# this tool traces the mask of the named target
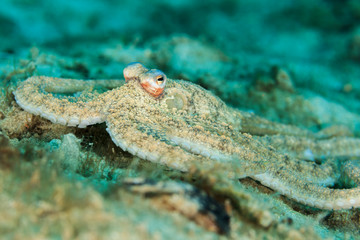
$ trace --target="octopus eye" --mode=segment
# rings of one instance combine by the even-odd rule
[[[160,75],[156,77],[157,83],[158,85],[159,83],[159,85],[163,83],[164,79],[165,78],[161,75]]]
[[[167,79],[165,74],[161,71],[156,69],[152,69],[140,75],[139,78],[141,86],[151,95],[155,97],[158,97],[163,93]]]
[[[156,69],[147,69],[145,66],[138,62],[133,62],[135,63],[130,63],[123,71],[124,77],[126,81],[127,82],[131,80],[135,80],[140,82],[140,84],[143,88],[146,91],[151,95],[156,98],[162,95],[162,94],[164,90],[167,79],[166,75],[161,71]]]

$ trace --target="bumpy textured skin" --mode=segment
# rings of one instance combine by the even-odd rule
[[[299,159],[306,145],[315,156],[337,157],[340,151],[343,158],[359,156],[360,140],[355,138],[342,138],[323,140],[317,140],[314,134],[296,127],[271,122],[249,113],[239,111],[231,108],[214,95],[197,85],[184,81],[168,79],[166,87],[161,97],[155,98],[142,87],[139,81],[105,81],[89,81],[43,77],[32,77],[20,84],[14,93],[17,102],[25,111],[45,117],[55,123],[71,126],[84,127],[91,124],[106,122],[108,132],[116,145],[138,157],[184,171],[195,165],[205,169],[215,169],[222,172],[231,178],[245,177],[249,176],[295,200],[314,207],[326,209],[346,209],[360,206],[360,188],[346,189],[331,189],[326,186],[332,185],[339,176],[339,172],[336,167],[326,163],[321,165]],[[119,87],[103,93],[91,93],[91,89],[97,84],[107,88]],[[61,98],[55,94],[82,91],[86,92],[78,97],[65,97]],[[351,178],[358,174],[349,174]],[[288,144],[290,138],[293,143]],[[268,142],[276,146],[271,147]]]
[[[111,88],[117,87],[123,85],[125,81],[117,80],[105,80],[87,81],[81,80],[75,81],[72,79],[59,79],[43,76],[38,77],[31,77],[21,84],[14,93],[17,103],[26,111],[36,115],[39,115],[55,123],[70,126],[76,126],[82,128],[94,124],[104,122],[104,115],[102,98],[95,93],[91,93],[91,92],[95,86],[99,86]],[[66,94],[79,92],[81,91],[85,93],[78,97],[66,97],[58,98],[53,95],[60,94]]]

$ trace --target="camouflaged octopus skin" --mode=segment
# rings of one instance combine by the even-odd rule
[[[229,107],[221,100],[201,87],[186,81],[168,79],[160,70],[149,70],[137,62],[124,69],[126,83],[122,80],[81,80],[34,76],[21,83],[14,93],[17,103],[26,111],[43,117],[55,123],[82,128],[97,123],[106,122],[107,130],[115,144],[124,150],[143,159],[162,164],[186,172],[193,164],[204,169],[213,169],[221,172],[231,178],[250,177],[290,198],[307,205],[324,209],[346,209],[360,207],[360,187],[349,189],[332,189],[328,187],[333,185],[341,173],[331,164],[318,164],[300,159],[303,151],[294,151],[296,156],[276,149],[267,143],[277,139],[279,149],[303,144],[317,158],[333,158],[340,157],[344,159],[360,156],[360,139],[352,138],[317,139],[313,133],[292,126],[275,123],[246,112],[239,111]],[[156,86],[157,83],[163,89],[160,94],[148,92],[147,85]],[[113,90],[100,93],[92,90],[99,85]],[[354,170],[349,175],[356,184],[359,170]],[[65,93],[82,92],[78,97],[60,96]],[[356,164],[349,164],[358,169]],[[289,145],[289,137],[293,142]],[[268,139],[262,140],[261,135]],[[297,139],[303,139],[299,143]]]

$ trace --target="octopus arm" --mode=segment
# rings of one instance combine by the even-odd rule
[[[310,131],[295,126],[274,122],[260,117],[252,113],[245,112],[241,112],[239,117],[241,120],[241,132],[245,133],[249,133],[253,135],[260,136],[278,135],[287,136],[287,135],[292,136],[312,138],[316,138],[315,134]]]
[[[148,160],[152,162],[161,164],[171,168],[186,172],[193,168],[211,172],[214,169],[214,173],[221,171],[226,177],[235,178],[239,176],[246,176],[260,172],[253,170],[250,172],[245,171],[248,167],[244,166],[244,162],[240,161],[237,157],[223,154],[216,150],[209,147],[178,136],[167,134],[161,126],[153,125],[147,122],[129,121],[128,116],[117,111],[108,115],[106,120],[107,130],[115,144],[124,150],[142,159]],[[144,125],[147,125],[147,129],[145,129]]]
[[[360,157],[360,139],[356,138],[348,137],[335,137],[328,139],[315,139],[293,136],[276,135],[274,136],[269,136],[257,137],[256,139],[263,143],[265,145],[271,145],[277,150],[281,152],[285,152],[297,157],[301,159],[314,160],[319,159],[319,160],[331,157],[334,158],[339,158]]]
[[[303,181],[301,177],[295,175],[287,171],[280,171],[275,174],[271,172],[252,176],[255,179],[259,181],[263,184],[277,191],[291,199],[309,206],[315,207],[321,209],[335,210],[356,208],[360,207],[360,187],[356,187],[351,189],[333,189]]]
[[[122,85],[124,81],[112,80],[100,80],[92,81],[56,78],[40,76],[32,76],[25,81],[14,91],[15,99],[19,106],[28,112],[37,115],[39,115],[51,121],[51,122],[69,126],[76,126],[82,128],[94,124],[104,122],[103,105],[101,99],[104,94],[97,93],[90,93],[95,87],[108,88],[113,88]]]
[[[196,157],[178,148],[175,147],[164,141],[159,141],[156,136],[142,131],[138,128],[136,123],[131,123],[123,119],[121,115],[115,114],[111,114],[107,116],[106,122],[107,126],[107,131],[110,135],[114,143],[123,150],[128,152],[142,159],[148,160],[155,163],[159,163],[181,171],[188,171],[187,163],[196,161]]]

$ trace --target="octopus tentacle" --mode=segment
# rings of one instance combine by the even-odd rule
[[[188,129],[172,127],[166,132],[166,137],[177,145],[193,153],[207,157],[211,156],[215,160],[224,158],[221,156],[232,156],[233,159],[237,158],[239,162],[244,162],[248,165],[250,169],[257,169],[258,172],[262,171],[267,172],[274,172],[283,167],[290,172],[301,173],[302,178],[307,179],[309,182],[325,186],[332,186],[340,175],[335,171],[333,165],[326,163],[319,165],[314,162],[310,162],[302,161],[287,155],[285,155],[263,144],[250,136],[245,135],[234,132],[232,138],[213,134],[208,135],[205,126],[201,127],[197,126],[193,127],[188,126]],[[246,176],[237,176],[241,178]],[[250,173],[248,176],[253,176]],[[218,126],[216,128],[222,128]]]
[[[344,137],[336,137],[328,139],[317,139],[303,138],[292,136],[282,136],[278,135],[276,136],[268,136],[256,138],[264,144],[272,146],[279,151],[288,153],[301,159],[315,160],[316,159],[324,159],[329,157],[338,158],[360,157],[360,139],[356,138]]]
[[[240,114],[238,113],[239,117],[241,120],[241,132],[250,134],[258,136],[271,135],[294,136],[311,138],[315,138],[316,134],[308,130],[299,128],[295,126],[274,122],[268,120],[255,115],[256,114],[245,112],[241,112]]]
[[[107,88],[111,88],[122,85],[124,81],[112,80],[102,80],[90,81],[57,78],[38,76],[34,76],[21,83],[18,88],[14,91],[15,98],[18,105],[28,112],[41,116],[55,123],[70,126],[77,126],[81,128],[104,121],[102,94],[91,93],[83,94],[79,97],[65,96],[55,96],[57,95],[75,93],[81,91],[92,90],[93,88],[98,86]]]
[[[122,119],[120,115],[111,115],[106,119],[107,127],[107,131],[110,135],[114,143],[121,148],[121,149],[141,158],[155,163],[159,163],[168,167],[182,171],[188,171],[191,167],[196,165],[200,166],[203,170],[216,168],[225,174],[229,177],[234,178],[235,176],[242,175],[258,174],[264,172],[259,169],[255,169],[253,163],[251,166],[246,162],[240,162],[239,159],[229,155],[207,155],[197,154],[191,149],[184,146],[188,144],[188,142],[184,142],[174,145],[173,139],[166,139],[161,136],[161,133],[152,128],[151,132],[144,130],[140,123],[128,125]],[[210,153],[215,153],[216,150],[208,148],[203,150]],[[119,123],[121,126],[119,129]]]
[[[280,170],[276,172],[255,175],[252,178],[256,179],[266,186],[270,187],[284,195],[301,203],[314,207],[322,209],[335,210],[355,208],[360,207],[360,186],[352,189],[332,189],[304,181],[301,177],[292,174],[294,173],[284,170]]]
[[[354,160],[349,160],[344,163],[341,168],[342,172],[342,180],[348,185],[360,185],[360,159],[356,159]]]

